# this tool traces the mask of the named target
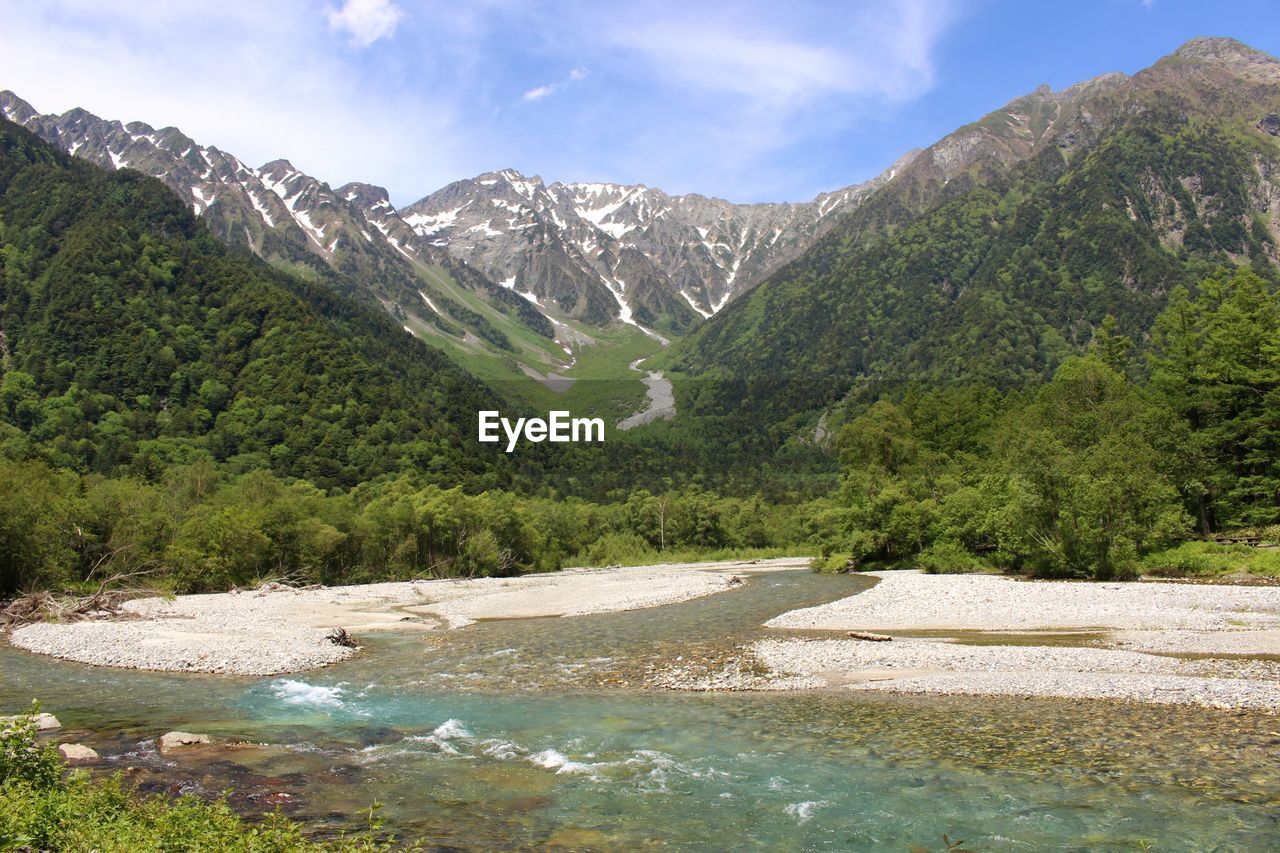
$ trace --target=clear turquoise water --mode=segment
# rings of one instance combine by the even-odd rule
[[[369,637],[367,654],[322,672],[284,678],[246,679],[119,672],[51,661],[0,648],[0,707],[15,708],[37,694],[63,721],[148,790],[214,793],[234,785],[234,805],[252,813],[280,804],[290,813],[336,830],[376,799],[400,834],[464,848],[871,850],[941,849],[943,833],[977,850],[1280,850],[1280,719],[1257,715],[1082,702],[807,694],[677,694],[637,689],[647,668],[677,656],[694,665],[762,633],[757,626],[771,614],[852,593],[864,579],[783,573],[753,578],[745,590],[656,610],[568,619],[485,623],[445,635]],[[161,760],[149,739],[175,727],[271,744]]]

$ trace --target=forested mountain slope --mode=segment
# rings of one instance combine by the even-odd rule
[[[1277,246],[1273,206],[1280,197],[1280,61],[1228,39],[1198,39],[1136,76],[1109,75],[1055,94],[1043,89],[953,134],[925,151],[814,247],[687,337],[671,363],[696,379],[677,386],[684,409],[733,428],[758,427],[757,440],[774,445],[854,389],[907,381],[942,383],[969,380],[1009,387],[1044,380],[1065,357],[1084,348],[1108,313],[1118,320],[1118,331],[1142,342],[1172,288],[1189,285],[1222,264],[1251,266],[1265,277],[1273,277]]]
[[[472,438],[477,408],[496,408],[494,395],[437,351],[414,340],[381,311],[352,302],[325,286],[288,275],[218,241],[182,200],[158,181],[128,169],[109,173],[61,151],[11,122],[0,119],[0,436],[11,455],[40,454],[56,465],[90,471],[151,476],[171,465],[210,455],[233,470],[268,469],[325,487],[348,486],[390,472],[411,469],[441,483],[500,484],[507,479],[504,459],[479,451]]]

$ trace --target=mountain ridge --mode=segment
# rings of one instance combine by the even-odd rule
[[[419,297],[421,266],[442,269],[461,279],[487,303],[543,336],[554,337],[553,322],[570,319],[601,327],[615,321],[670,332],[686,331],[804,250],[908,162],[915,151],[872,180],[824,193],[807,202],[737,204],[695,193],[673,196],[653,187],[602,182],[544,182],[507,169],[456,181],[399,210],[382,187],[352,181],[336,189],[279,158],[254,168],[214,146],[202,146],[177,128],[104,119],[78,106],[59,115],[44,115],[11,91],[0,92],[0,112],[67,151],[109,169],[131,167],[167,182],[223,240],[297,269],[331,269],[348,278],[347,292],[363,291],[397,317],[409,312],[429,324],[436,320]],[[500,344],[499,336],[470,328],[477,319],[459,310],[447,318]],[[454,221],[448,215],[450,205],[475,208]]]
[[[1140,347],[1169,290],[1179,284],[1189,286],[1223,266],[1247,265],[1274,281],[1280,235],[1273,213],[1280,202],[1280,119],[1268,123],[1280,110],[1280,61],[1231,40],[1199,39],[1133,75],[1107,74],[1054,93],[1043,88],[958,130],[923,151],[891,184],[861,205],[809,251],[697,329],[669,359],[678,372],[706,380],[677,394],[685,409],[729,421],[750,411],[775,443],[850,394],[862,398],[887,384],[977,382],[1012,387],[1045,380],[1066,355],[1084,350],[1108,313]]]

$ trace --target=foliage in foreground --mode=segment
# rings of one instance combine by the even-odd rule
[[[208,803],[190,795],[171,800],[160,796],[142,797],[130,789],[119,776],[94,783],[84,772],[65,773],[55,747],[38,742],[31,712],[0,730],[0,850],[117,851],[242,851],[246,853],[284,853],[293,851],[370,851],[390,849],[389,842],[379,842],[370,835],[349,836],[331,841],[308,840],[300,827],[277,812],[264,815],[261,823],[251,824],[241,819],[222,801]]]

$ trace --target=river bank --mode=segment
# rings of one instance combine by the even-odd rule
[[[746,645],[716,673],[668,673],[655,681],[660,686],[684,689],[794,690],[832,688],[930,694],[1113,699],[1160,704],[1188,704],[1220,709],[1280,710],[1280,588],[1146,582],[1106,584],[1023,580],[983,575],[928,575],[917,572],[878,572],[878,584],[865,592],[815,607],[787,612],[766,622],[767,627],[806,634],[759,640]],[[890,641],[874,642],[849,636],[849,632],[892,636]]]
[[[89,772],[106,777],[122,772],[144,791],[188,792],[211,799],[231,789],[231,807],[251,817],[275,806],[316,832],[360,831],[372,800],[397,836],[441,848],[508,847],[590,849],[700,849],[712,824],[728,838],[754,838],[759,849],[935,849],[943,833],[981,850],[1160,846],[1243,849],[1275,846],[1275,718],[1261,711],[1218,712],[1188,704],[905,694],[841,688],[707,693],[646,689],[648,672],[703,669],[742,659],[748,676],[769,672],[740,648],[757,642],[844,639],[761,627],[781,613],[806,610],[869,591],[884,578],[776,570],[763,563],[731,571],[747,579],[728,592],[661,606],[564,618],[483,619],[460,630],[360,632],[365,652],[309,673],[260,678],[232,678],[82,665],[0,646],[0,713],[19,713],[36,697],[65,727],[45,737],[87,745],[101,755]],[[158,738],[173,730],[208,735],[214,743],[161,753]],[[949,644],[980,662],[990,647]],[[909,639],[896,630],[893,642],[861,644],[894,649]],[[281,589],[258,601],[299,598]]]
[[[760,630],[720,644],[710,623],[657,658],[638,682],[619,675],[616,683],[692,691],[825,689],[957,695],[1106,699],[1280,712],[1280,588],[1154,582],[1098,583],[1023,580],[985,575],[927,575],[916,572],[882,572],[863,576],[876,585],[813,607],[765,609],[756,617]],[[117,617],[73,623],[41,623],[14,630],[11,644],[36,653],[94,665],[129,669],[262,676],[314,670],[350,658],[357,650],[330,641],[331,629],[342,628],[356,636],[380,632],[439,633],[434,643],[458,644],[443,632],[484,621],[603,614],[671,605],[742,587],[745,575],[807,568],[807,559],[797,558],[749,562],[679,563],[633,568],[581,569],[511,578],[454,579],[309,589],[280,588],[130,601]],[[855,639],[849,632],[890,635],[887,643]]]
[[[680,563],[631,568],[577,569],[508,578],[449,579],[307,589],[283,587],[225,593],[140,599],[126,603],[116,618],[69,623],[38,623],[13,630],[9,641],[21,649],[77,662],[130,669],[258,676],[297,672],[318,668],[349,658],[356,650],[329,641],[329,631],[339,627],[355,635],[386,631],[429,631],[461,627],[481,620],[568,616],[631,610],[680,602],[733,589],[739,576],[754,572],[808,568],[806,557],[748,562]]]

